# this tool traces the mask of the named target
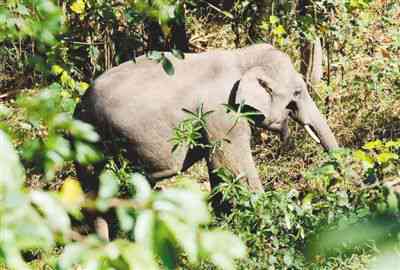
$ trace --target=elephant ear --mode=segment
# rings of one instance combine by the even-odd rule
[[[268,111],[270,103],[272,96],[272,89],[274,82],[267,74],[266,70],[261,67],[254,67],[246,72],[232,91],[230,101],[236,105],[242,103],[260,112],[265,115],[268,115]]]

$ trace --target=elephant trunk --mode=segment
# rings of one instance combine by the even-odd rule
[[[304,108],[300,109],[300,120],[303,124],[306,130],[310,135],[313,139],[322,144],[323,147],[327,150],[338,148],[338,144],[333,133],[330,128],[324,116],[320,112],[311,97],[309,97],[307,104]]]

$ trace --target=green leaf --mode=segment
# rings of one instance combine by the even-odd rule
[[[390,148],[391,147],[396,148],[400,148],[400,140],[396,140],[398,141],[388,141],[385,145],[386,148]]]
[[[175,71],[172,63],[168,58],[164,57],[163,57],[161,61],[161,63],[165,72],[169,75],[171,76],[174,75]]]
[[[42,211],[53,230],[60,232],[65,233],[69,232],[70,228],[70,221],[68,215],[62,206],[61,203],[49,194],[45,192],[41,191],[32,191],[31,194],[32,202],[38,206],[41,211]]]
[[[56,15],[60,12],[58,7],[51,1],[47,0],[38,1],[38,5],[37,7],[38,11],[50,14]]]
[[[78,90],[80,95],[83,95],[89,88],[90,86],[91,85],[85,82],[81,81],[82,82],[79,82],[77,89]]]
[[[185,223],[171,215],[162,215],[162,219],[168,227],[170,231],[171,231],[175,238],[188,256],[190,262],[197,263],[199,258],[199,249],[198,240],[199,230],[197,226],[189,225]]]
[[[362,150],[358,150],[354,152],[354,157],[359,160],[363,162],[366,168],[371,168],[373,167],[375,162],[373,158],[371,157],[366,153]]]
[[[292,254],[288,253],[285,253],[284,257],[283,258],[285,265],[290,267],[291,265],[292,267],[293,261],[294,259]]]
[[[396,154],[389,152],[385,152],[380,154],[379,154],[376,158],[378,162],[382,164],[382,163],[386,163],[391,160],[395,160],[399,159],[399,156]]]
[[[3,104],[0,104],[0,119],[3,119],[9,117],[11,115],[12,111],[11,109]]]
[[[19,158],[14,149],[7,135],[0,129],[0,173],[1,171],[0,178],[0,191],[5,189],[9,192],[13,192],[19,189],[23,184],[25,180],[24,170],[20,163]]]
[[[152,192],[152,190],[147,180],[143,175],[136,173],[132,175],[128,181],[128,183],[133,184],[136,190],[135,199],[139,202],[144,204],[145,203],[150,199]]]
[[[141,212],[137,218],[136,223],[134,234],[135,236],[135,240],[138,244],[142,245],[145,249],[152,250],[154,249],[154,241],[153,243],[154,236],[155,216],[153,212],[149,210],[144,210],[146,211]]]
[[[53,65],[51,68],[51,72],[56,75],[59,75],[63,73],[64,71],[64,69],[59,65]]]
[[[378,149],[382,148],[383,144],[384,143],[380,140],[374,140],[376,141],[372,141],[364,145],[362,148],[367,150],[371,150]]]
[[[269,17],[269,21],[271,24],[275,24],[279,22],[279,18],[273,15]]]
[[[119,189],[119,180],[116,176],[115,174],[108,170],[105,170],[100,176],[100,182],[99,197],[105,199],[111,198],[112,197],[118,193]]]
[[[205,224],[209,222],[210,218],[206,204],[204,202],[204,195],[199,192],[194,192],[188,191],[181,189],[169,189],[159,194],[157,194],[157,198],[154,204],[154,208],[155,210],[169,213],[186,222],[194,225]]]
[[[130,268],[128,269],[143,270],[158,270],[159,268],[154,258],[147,248],[145,249],[140,245],[130,242],[126,240],[119,239],[113,242],[120,248],[121,252],[123,258],[128,264]]]
[[[330,176],[335,174],[336,172],[335,166],[331,164],[328,164],[323,166],[317,170],[317,173],[323,175],[330,175]]]
[[[303,198],[302,203],[303,208],[308,209],[312,209],[312,201],[314,197],[314,194],[310,192],[311,193],[309,193]]]
[[[278,25],[273,31],[275,35],[280,36],[286,33],[286,31],[282,25]]]
[[[245,245],[241,242],[239,238],[232,234],[228,232],[215,230],[216,231],[203,232],[200,238],[201,244],[204,251],[214,264],[222,269],[227,270],[235,269],[234,264],[235,259],[243,258],[246,254],[246,249]]]
[[[73,268],[73,267],[76,263],[77,262],[81,260],[79,259],[87,253],[87,248],[81,244],[79,243],[73,243],[64,247],[62,255],[60,257],[59,263],[58,263],[60,268],[64,270],[74,269]]]
[[[393,213],[394,213],[398,212],[399,208],[398,209],[399,205],[398,198],[395,192],[391,189],[389,189],[389,194],[388,192],[387,198],[388,210]]]
[[[340,191],[336,193],[337,197],[337,204],[340,206],[347,206],[349,205],[349,201],[348,194],[346,192]]]
[[[85,11],[85,2],[82,0],[77,0],[75,1],[74,1],[70,7],[73,12],[79,14],[83,14]]]
[[[367,269],[374,270],[391,270],[396,269],[398,268],[400,259],[400,255],[394,250],[392,251],[386,251],[373,260],[369,268]]]
[[[116,210],[117,216],[122,230],[127,232],[128,231],[132,230],[134,226],[134,219],[131,214],[131,209],[126,207],[118,207]]]
[[[80,141],[75,142],[76,160],[77,158],[78,162],[84,165],[90,164],[98,161],[102,159],[102,156],[98,152],[93,149],[93,147],[87,144]]]
[[[184,54],[181,50],[173,49],[172,48],[172,53],[176,58],[181,59],[181,60],[185,58]]]
[[[162,52],[158,51],[151,51],[147,54],[147,58],[148,58],[152,60],[156,60],[155,61],[159,62],[164,58],[164,54]]]
[[[68,140],[59,135],[52,135],[47,139],[46,144],[47,149],[56,151],[57,152],[65,159],[66,159],[70,158],[72,153],[71,154],[70,144]]]
[[[158,219],[154,212],[149,210],[145,210],[139,215],[137,219],[134,233],[136,242],[143,247],[151,252],[154,256],[158,256],[161,260],[164,266],[168,269],[175,269],[176,265],[176,259],[177,253],[174,247],[172,242],[173,236],[168,228],[165,223]]]
[[[23,15],[27,15],[29,14],[29,10],[22,4],[18,4],[16,11],[20,14]]]
[[[4,237],[2,237],[2,245],[0,245],[0,252],[6,259],[6,265],[10,267],[11,269],[26,270],[30,270],[30,267],[27,266],[22,257],[14,241],[5,241]],[[1,235],[5,235],[1,230],[0,228],[0,233]]]
[[[399,223],[396,216],[384,215],[377,216],[372,216],[367,219],[364,217],[361,219],[355,220],[339,229],[333,230],[330,228],[326,229],[308,241],[307,246],[307,254],[309,254],[311,258],[317,255],[324,256],[336,255],[345,246],[347,251],[350,249],[355,250],[371,242],[378,243],[382,243],[383,240],[387,241],[385,244],[395,243],[398,241],[393,236],[393,232],[397,231],[398,232],[400,228]]]
[[[161,221],[156,219],[156,221],[154,229],[155,255],[161,259],[163,265],[166,269],[173,270],[177,269],[177,259],[178,253],[175,247],[175,242],[172,234],[168,227],[165,223]]]
[[[100,139],[99,135],[95,132],[95,129],[91,125],[86,123],[79,120],[74,120],[71,124],[67,130],[70,131],[73,136],[78,139],[85,140],[89,142],[96,142]]]
[[[24,250],[28,249],[37,248],[49,249],[54,243],[54,239],[53,234],[51,230],[46,222],[46,220],[42,218],[34,207],[29,204],[21,204],[19,209],[15,209],[14,213],[18,218],[12,221],[13,223],[8,225],[13,227],[14,232],[17,232],[15,236],[15,240],[19,249]]]
[[[55,151],[50,150],[45,153],[44,168],[45,172],[45,176],[47,180],[52,180],[55,176],[56,172],[61,168],[64,162],[64,160],[60,154]]]
[[[158,18],[161,25],[168,25],[168,22],[174,19],[175,17],[176,11],[176,7],[175,5],[171,5],[163,4],[165,5],[161,5]]]

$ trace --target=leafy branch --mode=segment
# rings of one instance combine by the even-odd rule
[[[138,174],[133,174],[128,181],[135,187],[136,195],[130,199],[114,199],[118,192],[118,180],[115,175],[106,171],[100,177],[100,187],[99,196],[95,201],[88,203],[77,180],[67,179],[59,192],[29,191],[24,188],[25,175],[16,153],[7,136],[0,130],[0,168],[2,172],[0,179],[0,198],[2,202],[0,206],[0,260],[12,269],[30,270],[20,253],[26,249],[39,248],[45,251],[51,249],[60,244],[65,245],[61,257],[52,264],[60,269],[70,269],[79,266],[85,269],[108,269],[112,266],[116,270],[141,269],[159,269],[160,265],[155,258],[159,258],[164,268],[176,269],[177,257],[181,250],[185,251],[190,262],[195,264],[203,260],[209,260],[223,269],[234,269],[233,260],[245,256],[245,247],[237,237],[230,233],[218,230],[209,230],[202,228],[211,221],[203,193],[178,189],[170,189],[159,193],[153,191],[145,178]],[[94,207],[100,211],[105,211],[111,207],[115,207],[121,229],[132,234],[135,242],[119,239],[110,242],[104,242],[96,235],[83,236],[73,231],[68,213],[80,218],[81,208]]]

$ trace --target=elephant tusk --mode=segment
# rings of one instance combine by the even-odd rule
[[[319,144],[321,143],[320,139],[318,137],[314,132],[309,125],[306,125],[304,126],[309,135]]]

